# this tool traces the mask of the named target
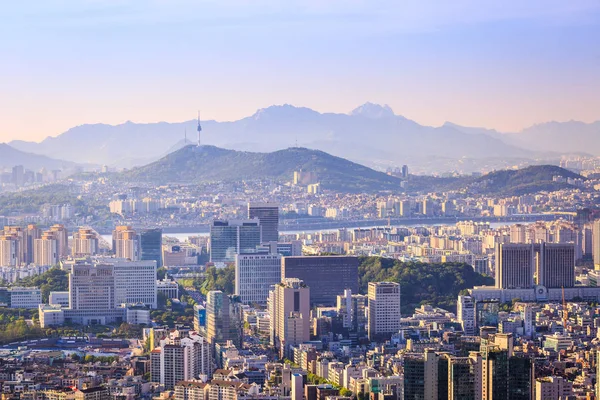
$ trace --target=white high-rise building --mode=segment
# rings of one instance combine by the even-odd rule
[[[367,323],[367,319],[368,297],[360,294],[352,294],[352,289],[346,289],[343,295],[337,295],[337,305],[338,315],[342,317],[343,327],[360,333],[364,333]]]
[[[34,239],[34,264],[40,266],[53,266],[59,263],[58,247],[59,245],[55,232],[47,231],[42,234],[41,238],[37,239]]]
[[[97,236],[94,231],[90,228],[79,228],[79,230],[73,233],[72,250],[71,254],[75,257],[90,256],[96,255],[99,250],[99,240]]]
[[[368,307],[369,311],[368,316],[368,334],[370,341],[380,337],[386,337],[399,331],[400,327],[401,311],[400,312],[401,301],[400,284],[392,282],[370,282],[368,286]]]
[[[0,236],[0,267],[5,267],[16,266],[20,264],[19,249],[19,239],[13,235],[8,234]]]
[[[476,324],[475,301],[471,296],[467,296],[459,295],[457,302],[457,318],[460,323],[462,328],[465,335],[474,336],[476,333]]]
[[[176,331],[170,333],[169,337],[160,341],[160,347],[155,348],[152,352],[151,357],[151,380],[165,386],[165,389],[170,390],[179,382],[189,380],[209,377],[212,371],[211,367],[210,346],[206,339],[195,333],[190,333],[189,336],[181,336],[182,332]]]
[[[266,304],[271,286],[281,282],[281,254],[238,254],[235,258],[235,294],[241,298],[242,303],[247,304]]]
[[[157,308],[157,283],[156,278],[157,268],[156,261],[151,260],[147,261],[130,261],[125,259],[99,258],[97,262],[106,262],[112,264],[114,268],[115,282],[115,303],[117,306],[123,304],[133,304],[142,303],[151,308]]]

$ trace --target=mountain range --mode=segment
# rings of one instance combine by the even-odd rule
[[[367,103],[346,114],[320,113],[308,108],[283,105],[261,109],[251,116],[233,122],[202,121],[202,143],[240,151],[271,152],[294,146],[321,150],[377,169],[408,164],[413,171],[423,173],[455,171],[466,173],[484,169],[491,170],[504,168],[508,166],[558,162],[561,155],[569,153],[586,153],[600,156],[600,122],[588,124],[575,121],[546,123],[532,126],[517,133],[503,133],[490,129],[465,127],[448,122],[439,127],[424,126],[395,113],[389,106]],[[134,123],[129,121],[120,125],[88,124],[75,127],[55,137],[49,137],[40,142],[13,141],[8,144],[21,151],[38,154],[79,163],[90,163],[130,168],[152,162],[196,139],[197,121],[191,120],[178,123]]]
[[[74,168],[78,165],[73,162],[59,160],[43,155],[25,152],[17,149],[4,143],[0,143],[0,169],[3,168],[9,169],[17,165],[22,165],[27,169],[37,171],[43,168],[50,170],[69,170]]]

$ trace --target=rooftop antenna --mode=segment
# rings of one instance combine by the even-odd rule
[[[201,145],[201,132],[202,130],[200,120],[200,111],[198,111],[198,123],[197,127],[198,135],[198,141],[197,146],[200,147]]]

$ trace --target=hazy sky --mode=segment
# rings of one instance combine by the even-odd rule
[[[538,122],[575,119],[589,122],[600,119],[600,0],[442,0],[436,1],[414,0],[162,0],[150,1],[74,0],[4,1],[0,13],[0,142],[15,139],[38,140],[83,123],[110,123],[190,120],[200,108],[205,119],[232,120],[251,115],[257,108],[286,103],[332,112],[346,112],[367,101],[389,104],[395,112],[422,124],[439,125],[447,120],[464,125],[515,131]]]

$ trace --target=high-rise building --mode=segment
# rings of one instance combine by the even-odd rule
[[[34,264],[40,266],[53,266],[59,263],[58,250],[59,245],[56,233],[57,232],[47,231],[42,234],[41,238],[34,240]]]
[[[157,268],[155,260],[141,261],[131,261],[123,259],[111,258],[99,258],[97,262],[102,263],[112,264],[114,268],[115,284],[115,305],[118,306],[122,304],[137,304],[141,303],[152,308],[157,308],[157,282],[156,278]]]
[[[284,278],[281,282],[276,285],[270,296],[269,312],[270,312],[272,335],[271,339],[272,343],[279,351],[280,357],[289,357],[291,353],[290,348],[310,340],[310,290],[301,279],[293,278]]]
[[[512,334],[497,334],[486,338],[482,338],[481,345],[482,369],[482,398],[492,400],[503,399],[520,399],[527,400],[532,398],[533,382],[532,362],[530,358],[523,356],[515,356],[513,353],[513,339]]]
[[[515,224],[510,227],[510,243],[513,244],[526,244],[527,242],[527,229],[526,225],[520,224]]]
[[[69,235],[67,230],[64,225],[60,224],[55,224],[50,227],[49,231],[53,233],[57,241],[57,250],[59,259],[63,259],[69,255],[68,239]]]
[[[122,318],[123,312],[115,309],[115,278],[113,265],[103,264],[94,265],[90,263],[75,263],[71,265],[71,270],[69,276],[69,309],[77,312],[71,313],[74,317],[74,321],[85,325],[92,324],[105,324],[113,318]],[[65,315],[65,321],[69,316]]]
[[[548,288],[575,287],[575,245],[571,243],[560,244],[539,242],[530,244],[496,244],[496,287],[504,289],[520,289],[533,288],[534,284],[541,285]]]
[[[0,235],[0,267],[7,267],[16,266],[20,265],[20,241],[18,237],[9,233],[10,234],[6,234]]]
[[[459,295],[457,303],[457,318],[460,323],[462,328],[465,335],[474,336],[476,333],[476,322],[475,303],[474,299],[470,296]]]
[[[401,301],[400,284],[392,282],[370,282],[368,286],[368,335],[370,340],[375,340],[381,338],[386,338],[400,330],[401,308]]]
[[[210,261],[215,263],[234,262],[236,254],[249,253],[256,252],[256,248],[262,243],[260,220],[256,218],[251,220],[237,220],[223,221],[215,220],[211,226],[210,231]]]
[[[405,355],[404,360],[404,399],[448,399],[448,356],[444,353],[438,353],[429,349],[422,353]]]
[[[99,241],[98,237],[94,231],[90,228],[82,227],[73,233],[72,248],[72,256],[76,257],[80,257],[91,256],[96,255],[99,251]]]
[[[209,377],[212,371],[211,365],[210,346],[208,342],[202,337],[194,333],[189,333],[185,334],[179,331],[170,332],[169,336],[160,341],[160,347],[156,347],[152,352],[151,371],[151,379],[153,382],[160,383],[168,390],[172,390],[178,382],[189,380]]]
[[[248,203],[248,218],[251,219],[258,218],[262,229],[262,242],[275,242],[279,241],[279,232],[278,228],[279,220],[279,205],[274,203]]]
[[[18,187],[22,187],[24,184],[24,174],[25,170],[23,165],[17,165],[12,168],[12,181],[14,185]]]
[[[448,396],[443,398],[450,400],[481,400],[481,358],[478,353],[473,353],[468,357],[448,357]]]
[[[34,250],[35,240],[40,238],[42,233],[41,229],[37,227],[37,226],[33,224],[29,224],[26,229],[25,234],[26,239],[25,240],[26,251],[25,252],[25,257],[24,263],[28,265],[34,262]]]
[[[282,279],[295,278],[302,280],[310,289],[311,301],[312,304],[328,305],[334,305],[337,299],[337,295],[344,293],[344,290],[349,289],[354,293],[358,293],[358,258],[351,256],[301,256],[297,257],[284,257],[282,260],[282,268],[281,275]]]
[[[235,258],[235,294],[240,297],[242,303],[247,304],[267,304],[270,288],[281,281],[281,254],[238,254]]]
[[[139,235],[129,226],[117,226],[113,232],[113,250],[117,258],[124,258],[132,261],[136,261],[140,260],[140,244]]]
[[[158,228],[154,229],[145,229],[140,232],[140,245],[141,249],[140,260],[145,261],[155,261],[158,268],[162,266],[162,229]]]
[[[367,318],[368,300],[367,296],[359,294],[353,294],[351,289],[346,289],[343,295],[337,295],[337,305],[338,315],[341,315],[343,327],[359,334],[359,336],[366,332],[366,327],[368,322]]]
[[[23,227],[19,226],[5,226],[3,232],[6,238],[10,235],[12,241],[13,240],[17,242],[16,247],[17,245],[16,264],[14,265],[24,265],[29,258],[33,259],[33,252],[28,256],[27,239],[27,235]]]
[[[550,288],[559,288],[564,287],[569,288],[575,286],[575,245],[571,243],[557,244],[559,243],[544,243],[534,244],[536,255],[536,268],[537,284]]]
[[[208,342],[213,346],[218,343],[223,344],[231,340],[238,348],[241,344],[241,317],[238,304],[226,294],[219,290],[209,291],[207,295],[206,312],[206,327],[205,331]]]
[[[500,243],[496,245],[496,254],[495,258],[496,262],[496,287],[504,289],[532,288],[534,284],[534,277],[535,265],[533,245],[521,244],[502,244]]]

